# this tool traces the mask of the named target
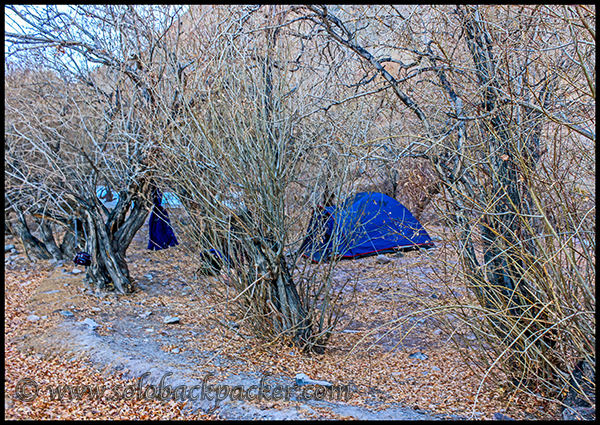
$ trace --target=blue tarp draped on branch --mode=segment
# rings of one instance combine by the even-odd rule
[[[399,250],[412,249],[418,247],[429,248],[434,246],[430,237],[422,226],[406,208],[396,200],[384,194],[372,192],[362,192],[338,205],[324,208],[319,206],[315,211],[310,222],[307,235],[300,249],[303,254],[316,262],[323,260],[328,261],[332,256],[344,258],[356,258]]]
[[[168,248],[179,244],[170,224],[170,220],[167,211],[161,206],[162,200],[162,194],[159,189],[155,189],[153,195],[153,208],[149,220],[149,237],[148,250],[159,250]]]

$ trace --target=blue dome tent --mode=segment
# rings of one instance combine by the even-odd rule
[[[400,250],[415,249],[416,247],[429,248],[434,246],[433,242],[421,224],[414,217],[409,210],[396,200],[384,194],[373,192],[359,193],[336,206],[316,208],[310,221],[307,235],[300,249],[300,253],[316,262],[323,260],[327,261],[333,256],[350,259]]]

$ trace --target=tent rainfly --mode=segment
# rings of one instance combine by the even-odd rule
[[[315,262],[328,261],[332,256],[347,259],[362,257],[401,250],[417,249],[417,247],[430,248],[434,246],[433,242],[423,227],[407,208],[396,200],[384,194],[373,192],[359,193],[336,206],[326,207],[319,206],[314,210],[309,225],[307,235],[300,249],[301,253]]]

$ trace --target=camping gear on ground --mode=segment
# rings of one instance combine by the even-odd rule
[[[91,255],[86,252],[78,252],[72,261],[76,264],[85,266],[89,266],[91,263]]]
[[[221,271],[223,267],[228,260],[221,252],[213,248],[205,251],[200,254],[200,267],[196,271],[197,274],[202,275],[206,275],[213,276],[217,274]]]
[[[361,192],[338,205],[324,208],[320,206],[314,210],[308,228],[308,233],[300,249],[300,253],[316,262],[323,260],[328,261],[332,256],[346,259],[362,257],[400,250],[407,250],[420,248],[430,248],[434,246],[433,242],[421,224],[414,217],[406,207],[396,200],[382,193],[370,192]]]
[[[74,263],[79,265],[88,266],[91,264],[91,255],[86,252],[78,252],[75,256],[73,260]],[[78,236],[78,230],[77,221],[75,217],[73,220],[74,224],[75,244],[76,249],[79,241]],[[87,234],[85,230],[85,226],[83,227],[85,235],[86,245],[87,247]]]
[[[149,237],[148,250],[159,250],[168,248],[179,244],[171,226],[167,211],[161,206],[162,200],[162,192],[156,187],[153,194],[153,208],[149,220]]]

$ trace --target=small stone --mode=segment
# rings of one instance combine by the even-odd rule
[[[168,324],[173,324],[181,322],[179,321],[181,320],[177,317],[174,317],[168,316],[164,318],[163,323]]]
[[[387,264],[391,262],[392,260],[388,257],[384,255],[378,255],[376,258],[376,262],[379,264]]]
[[[82,272],[84,271],[77,268],[74,268],[72,271],[73,275],[74,274],[84,273]]]
[[[92,306],[91,311],[98,312],[103,311],[99,308],[97,307],[93,307]]]
[[[497,420],[516,420],[514,419],[509,417],[501,413],[496,412],[495,414],[494,412],[494,419]]]
[[[434,371],[438,371],[438,372],[442,370],[438,367],[437,366],[433,366],[432,369]]]
[[[147,274],[143,276],[150,280],[154,279],[153,278],[153,275],[151,274]]]
[[[14,248],[10,250],[10,253],[15,254],[19,254],[19,251]]]
[[[442,332],[442,330],[441,329],[437,329],[432,332],[432,333],[437,336],[438,334],[439,336]]]
[[[61,312],[60,310],[60,314],[64,316],[65,317],[74,317],[74,314],[71,312],[67,310],[62,310]]]
[[[420,352],[416,352],[409,355],[409,358],[421,360],[427,360],[428,358],[428,356],[427,355]]]
[[[5,247],[5,253],[8,252],[9,252],[13,249],[15,249],[15,245],[13,244],[6,244]]]
[[[101,327],[101,325],[100,325],[93,320],[88,318],[86,318],[80,323],[88,325],[93,330],[99,327]]]
[[[172,353],[178,354],[180,351],[180,349],[178,348],[174,348],[172,351]]]
[[[155,329],[149,328],[145,330],[145,332],[149,332],[150,333],[155,331],[153,330]]]
[[[27,319],[28,321],[33,322],[37,321],[41,318],[40,317],[34,314],[32,314],[27,317]]]
[[[300,386],[305,385],[319,385],[327,387],[332,387],[330,386],[334,385],[327,381],[311,380],[307,375],[303,373],[300,373],[295,376],[296,385]]]

